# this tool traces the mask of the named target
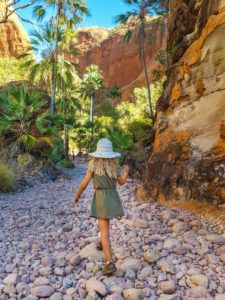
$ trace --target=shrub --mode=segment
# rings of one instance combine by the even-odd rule
[[[0,86],[12,81],[23,80],[27,79],[27,70],[24,70],[22,67],[22,61],[12,57],[0,57]]]
[[[66,159],[61,160],[58,164],[60,166],[66,168],[72,168],[70,169],[74,168],[74,166],[72,162]]]
[[[0,184],[0,191],[4,193],[8,193],[13,191],[14,190],[15,182],[15,177],[14,173],[9,164],[4,162],[0,161],[0,179],[1,177]]]
[[[17,157],[17,162],[19,166],[23,166],[26,167],[32,165],[33,161],[34,163],[34,159],[30,154],[26,153],[23,153],[25,154],[19,154]]]

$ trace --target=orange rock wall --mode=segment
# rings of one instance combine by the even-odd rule
[[[7,23],[0,24],[0,56],[11,56],[16,57],[24,52],[29,44],[29,40],[26,32],[22,26],[18,19],[15,15],[12,15],[7,22]],[[0,13],[2,12],[4,8],[2,4],[0,2]]]
[[[184,200],[189,199],[206,200],[216,203],[225,202],[223,190],[225,185],[225,137],[224,133],[225,113],[225,45],[223,41],[225,30],[225,20],[224,1],[220,0],[208,1],[204,0],[200,1],[183,1],[174,0],[171,9],[172,14],[170,20],[168,51],[176,47],[172,65],[164,88],[164,92],[158,104],[155,128],[155,139],[153,145],[153,150],[150,156],[148,174],[148,188],[153,196],[170,200],[179,199]],[[189,28],[176,27],[180,24],[183,16],[181,12],[185,3],[189,3],[190,14],[186,13],[186,18],[191,18],[192,22]],[[189,21],[185,19],[187,26]]]
[[[137,86],[141,87],[146,85],[140,55],[140,46],[137,37],[137,32],[134,31],[131,39],[128,43],[124,41],[123,34],[119,32],[110,33],[108,30],[108,38],[104,32],[105,39],[96,45],[97,41],[95,41],[90,29],[89,35],[88,32],[80,31],[78,38],[79,40],[78,46],[80,47],[82,54],[79,59],[80,69],[80,74],[84,73],[87,66],[94,64],[98,65],[102,72],[107,86],[117,85],[121,88],[125,99],[127,99],[132,92],[133,88]],[[145,51],[149,74],[151,77],[152,71],[156,68],[157,64],[155,60],[155,56],[159,50],[165,48],[166,41],[165,34],[159,31],[155,22],[154,22],[149,25],[149,29],[155,37],[155,41],[152,45],[147,43]],[[71,58],[70,59],[75,60],[75,58]]]

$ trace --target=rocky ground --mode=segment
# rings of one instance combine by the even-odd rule
[[[97,234],[97,225],[95,220],[88,217],[88,213],[93,190],[90,184],[79,204],[75,205],[71,202],[72,194],[86,171],[83,165],[79,165],[70,173],[71,179],[63,178],[54,182],[39,183],[19,193],[0,197],[0,299],[21,299],[34,300],[38,299],[63,300],[81,299],[134,300],[143,299],[147,300],[192,299],[208,299],[225,300],[225,235],[213,232],[209,224],[201,218],[189,213],[177,209],[165,208],[153,203],[138,203],[133,194],[134,182],[130,182],[119,190],[127,216],[119,220],[112,220],[112,232],[111,236],[114,256],[117,261],[118,271],[111,277],[102,276],[101,271],[103,256],[102,252],[96,250],[95,245]]]

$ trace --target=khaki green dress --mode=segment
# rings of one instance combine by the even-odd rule
[[[117,182],[116,178],[111,178],[107,175],[103,176],[99,176],[94,171],[92,175],[94,189],[95,189],[91,206],[91,212],[90,216],[92,217],[106,219],[116,218],[124,216],[124,212],[122,204],[118,193],[116,187]],[[118,167],[118,171],[117,173],[119,177],[121,174],[121,169],[122,168]]]

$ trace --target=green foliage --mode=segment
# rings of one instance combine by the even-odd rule
[[[80,93],[84,98],[89,98],[96,95],[96,93],[103,85],[103,78],[101,74],[101,72],[98,66],[96,65],[90,65],[90,66],[86,68],[86,73],[83,75],[81,84]]]
[[[23,69],[23,63],[22,61],[12,57],[0,57],[0,86],[12,81],[25,80],[27,79],[27,71]]]
[[[23,167],[27,167],[32,165],[34,161],[34,157],[31,155],[27,153],[22,153],[24,154],[19,154],[17,157],[17,161],[18,165]]]
[[[72,168],[70,169],[74,168],[74,164],[70,161],[66,159],[62,159],[64,160],[59,161],[58,165],[65,168]]]
[[[121,97],[121,93],[120,88],[116,85],[114,85],[112,86],[107,89],[106,88],[105,94],[106,95],[104,95],[106,99],[120,99]]]
[[[109,139],[112,141],[115,150],[120,151],[123,153],[132,149],[133,145],[133,141],[131,135],[123,131],[122,129],[117,128],[113,130],[112,130],[109,135]]]
[[[11,192],[14,190],[15,184],[15,175],[12,169],[8,163],[1,161],[0,162],[0,179],[1,177],[0,184],[0,192],[7,193]]]
[[[29,90],[27,87],[21,86],[15,88],[8,94],[2,92],[0,95],[1,104],[0,105],[0,134],[5,137],[6,142],[18,153],[40,153],[43,149],[53,147],[54,139],[56,132],[56,128],[52,126],[49,126],[49,122],[52,122],[54,117],[49,115],[46,111],[46,104],[44,100],[44,95],[40,91],[34,90]]]
[[[56,34],[51,25],[47,25],[46,27],[38,31],[37,30],[33,30],[30,35],[31,37],[30,41],[31,45],[27,52],[20,56],[21,59],[27,58],[23,64],[23,68],[27,71],[30,81],[35,83],[39,83],[42,87],[50,93],[53,87],[53,83],[52,79],[54,66],[55,62],[55,51],[54,47],[56,36]],[[60,91],[62,87],[77,81],[78,80],[77,76],[76,71],[77,64],[72,63],[64,57],[71,55],[77,55],[77,51],[74,47],[69,44],[75,37],[71,35],[65,40],[65,35],[70,33],[59,30],[59,47],[61,53],[63,49],[63,55],[60,55],[58,58],[56,78],[56,86],[58,91]],[[32,55],[33,52],[35,56]]]

